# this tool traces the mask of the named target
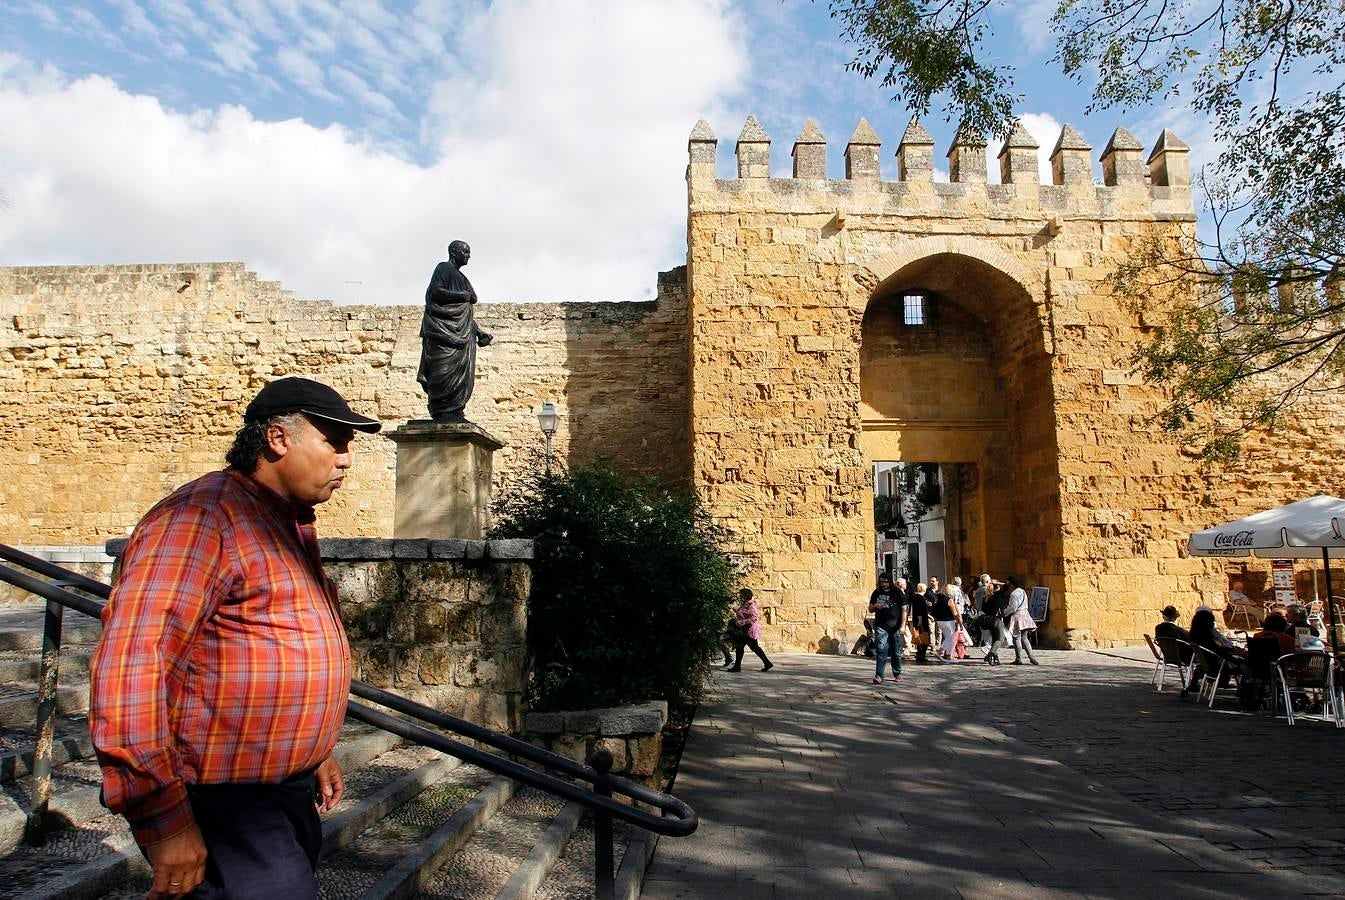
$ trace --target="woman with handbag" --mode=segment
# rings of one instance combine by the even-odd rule
[[[741,663],[745,647],[750,647],[763,663],[762,672],[770,671],[774,667],[758,643],[762,633],[759,608],[753,598],[753,592],[747,588],[742,588],[739,594],[739,605],[736,610],[731,633],[736,653],[733,665],[726,671],[735,672],[741,671]]]
[[[1030,612],[1027,596],[1020,579],[1016,576],[1010,576],[1008,580],[1012,589],[1005,610],[1005,620],[1012,636],[1015,655],[1014,665],[1023,665],[1022,655],[1026,654],[1029,664],[1040,665],[1032,653],[1031,642],[1032,635],[1037,629],[1037,625]]]

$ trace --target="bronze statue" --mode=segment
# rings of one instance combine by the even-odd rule
[[[429,413],[434,422],[467,423],[464,410],[473,392],[477,346],[487,347],[494,338],[477,326],[472,309],[478,298],[470,282],[462,272],[470,258],[470,248],[465,241],[455,240],[448,247],[449,260],[437,264],[426,291],[424,314],[421,327],[422,353],[417,379],[427,393]]]

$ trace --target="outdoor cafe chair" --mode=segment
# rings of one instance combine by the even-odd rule
[[[1200,682],[1196,700],[1201,703],[1208,691],[1208,706],[1212,708],[1219,687],[1223,682],[1226,673],[1230,680],[1238,680],[1239,672],[1228,665],[1226,659],[1220,654],[1204,646],[1195,645],[1197,671],[1200,676]]]
[[[1292,695],[1293,691],[1320,693],[1322,706],[1322,720],[1326,722],[1328,711],[1336,727],[1345,727],[1335,686],[1335,667],[1327,652],[1311,650],[1301,650],[1278,657],[1276,671],[1286,710],[1287,721],[1292,726],[1295,722]]]
[[[1193,656],[1190,643],[1177,638],[1165,637],[1154,639],[1145,634],[1146,640],[1156,659],[1156,667],[1152,681],[1159,692],[1163,690],[1167,668],[1176,668],[1182,680],[1181,684],[1183,689],[1190,683],[1190,672]]]
[[[1250,637],[1247,642],[1247,650],[1242,677],[1239,683],[1239,693],[1245,709],[1252,710],[1268,705],[1273,713],[1278,709],[1282,696],[1277,671],[1277,663],[1282,653],[1282,645],[1277,637]]]
[[[1225,626],[1233,630],[1239,622],[1245,630],[1253,631],[1260,628],[1266,616],[1266,609],[1264,604],[1248,603],[1231,603],[1229,609],[1224,613]]]

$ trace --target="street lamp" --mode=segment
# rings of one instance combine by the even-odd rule
[[[546,438],[545,473],[549,477],[552,471],[552,439],[558,427],[559,417],[554,404],[549,400],[545,401],[537,415],[539,426]]]

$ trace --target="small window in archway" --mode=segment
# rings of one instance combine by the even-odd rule
[[[927,324],[927,295],[920,293],[910,293],[902,295],[903,307],[903,321],[906,326],[922,326]]]

